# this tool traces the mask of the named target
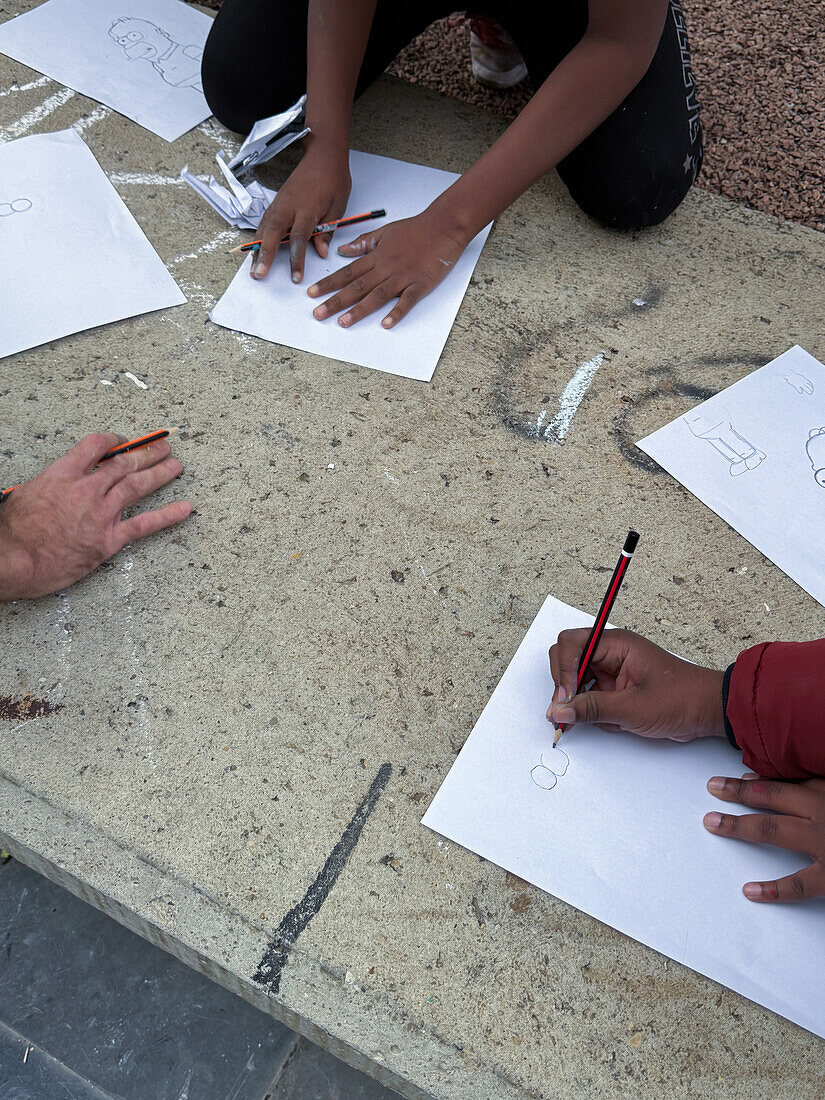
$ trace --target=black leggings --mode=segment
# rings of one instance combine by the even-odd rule
[[[661,223],[680,203],[698,174],[702,158],[702,136],[684,21],[678,0],[671,0],[665,26],[653,60],[645,76],[614,113],[557,166],[559,174],[581,210],[612,228],[637,228]],[[208,37],[202,63],[203,87],[207,102],[220,122],[235,131],[246,134],[256,120],[285,110],[306,90],[307,0],[225,0]],[[540,85],[585,33],[588,15],[587,0],[488,0],[474,3],[474,12],[488,14],[499,21],[516,41],[535,85]],[[453,12],[454,4],[440,0],[407,3],[403,0],[379,0],[356,89],[357,97],[384,71],[404,46],[436,19]],[[250,62],[250,52],[263,61]]]

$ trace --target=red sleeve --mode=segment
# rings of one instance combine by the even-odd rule
[[[801,643],[777,642],[759,644],[740,653],[730,676],[726,714],[746,766],[761,775],[787,779],[825,776],[825,639]]]

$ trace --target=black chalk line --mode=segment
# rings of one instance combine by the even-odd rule
[[[284,915],[253,975],[253,980],[275,995],[279,992],[282,974],[290,950],[300,935],[320,909],[345,866],[360,837],[363,827],[375,808],[391,777],[392,767],[388,761],[380,767],[365,796],[319,873],[300,901]]]

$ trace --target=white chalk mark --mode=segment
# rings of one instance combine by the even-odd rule
[[[148,706],[147,687],[143,665],[138,652],[133,630],[134,611],[133,604],[133,586],[131,574],[135,563],[128,545],[124,550],[124,559],[120,572],[125,581],[126,613],[122,626],[130,644],[132,662],[136,675],[136,682],[141,688],[134,701],[139,732],[145,748],[145,756],[154,771],[158,768],[154,755],[152,743],[151,712]]]
[[[240,148],[240,144],[232,135],[229,131],[222,127],[213,119],[208,119],[196,127],[198,131],[215,143],[223,150],[231,150],[234,156]]]
[[[102,385],[110,386],[114,386],[114,382],[106,379],[101,379],[100,381]]]
[[[179,177],[168,176],[152,173],[110,173],[109,178],[113,185],[145,185],[149,186],[186,185]]]
[[[179,285],[189,301],[195,303],[203,308],[210,310],[214,307],[216,300],[215,296],[206,290],[199,284],[191,284],[179,279]]]
[[[187,260],[195,259],[198,255],[215,251],[231,241],[235,241],[237,234],[237,230],[233,229],[225,229],[219,233],[209,241],[202,245],[194,252],[183,254],[170,261],[169,266],[175,265],[183,262]]]
[[[547,415],[546,409],[543,409],[538,416],[535,426],[530,429],[530,434],[536,438],[540,438],[543,430]]]
[[[57,660],[60,676],[60,680],[54,689],[59,699],[65,698],[66,690],[64,685],[70,683],[73,675],[71,662],[72,640],[71,606],[65,593],[61,592],[58,596],[60,605],[57,613],[55,626],[60,632]]]
[[[111,109],[102,104],[100,104],[87,115],[77,120],[71,127],[79,134],[82,134],[86,129],[107,117],[112,113]]]
[[[0,142],[5,142],[19,137],[25,134],[32,128],[47,118],[72,98],[75,94],[74,90],[63,87],[17,120],[0,131]]]
[[[640,308],[647,304],[646,300],[642,298],[634,298],[632,304],[635,306]]]
[[[25,92],[30,90],[39,88],[51,83],[51,79],[47,76],[40,76],[37,80],[21,85],[15,83],[10,87],[0,91],[0,99],[20,92]]]
[[[606,353],[600,352],[590,360],[581,364],[565,387],[559,400],[559,409],[550,421],[543,433],[545,438],[552,439],[559,443],[563,442],[568,432],[577,409],[587,392],[595,375],[605,359]]]
[[[144,390],[147,390],[148,388],[147,384],[140,379],[130,371],[124,371],[123,373],[125,377],[132,381],[135,385]]]

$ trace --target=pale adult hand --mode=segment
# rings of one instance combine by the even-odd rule
[[[675,657],[643,637],[630,631],[615,629],[605,630],[589,666],[596,683],[591,691],[575,695],[578,665],[589,636],[589,629],[563,630],[549,652],[551,672],[556,687],[547,714],[548,721],[569,726],[581,721],[614,731],[623,730],[645,737],[685,741],[708,736],[725,737],[722,697],[723,672],[694,665]]]
[[[730,815],[712,812],[704,816],[704,824],[709,831],[717,835],[798,851],[809,857],[812,862],[801,870],[778,880],[745,883],[742,892],[751,900],[761,902],[789,902],[825,896],[825,779],[818,778],[796,783],[767,779],[748,772],[742,779],[715,776],[708,781],[708,788],[717,798],[766,811],[758,814]]]
[[[125,439],[113,433],[90,434],[31,481],[19,485],[0,505],[0,599],[33,598],[63,589],[83,577],[130,542],[180,522],[192,513],[192,505],[184,500],[172,503],[122,520],[122,512],[180,475],[183,466],[170,456],[170,445],[165,439],[98,464],[103,455]]]
[[[344,310],[337,323],[343,327],[349,327],[397,297],[397,303],[382,320],[384,328],[392,328],[418,302],[435,288],[452,270],[468,242],[452,222],[433,210],[427,210],[419,215],[366,232],[350,243],[338,248],[339,255],[360,257],[352,263],[308,288],[311,298],[333,293],[333,297],[313,309],[315,319],[322,320]]]
[[[299,283],[303,278],[307,243],[315,227],[343,217],[351,189],[351,180],[346,149],[343,153],[309,137],[302,159],[281,188],[260,222],[259,233],[262,243],[259,251],[253,254],[251,273],[253,278],[260,279],[267,275],[285,235],[290,235],[289,251],[292,282]],[[332,234],[328,233],[311,238],[316,251],[322,258],[327,256]]]

